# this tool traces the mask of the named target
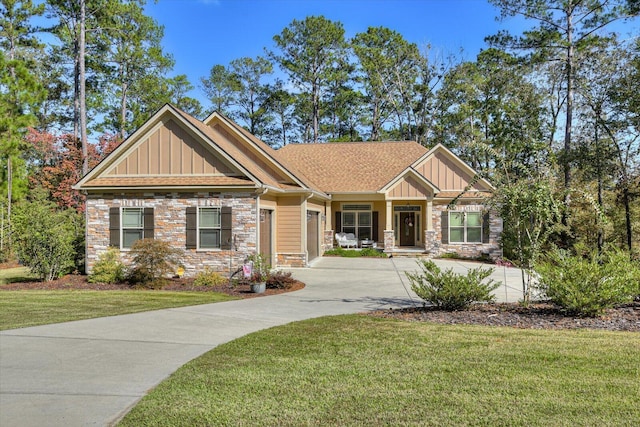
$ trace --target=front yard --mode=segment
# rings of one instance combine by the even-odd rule
[[[295,426],[302,425],[465,425],[518,426],[633,425],[640,417],[640,334],[628,332],[522,330],[511,328],[438,324],[391,320],[359,315],[350,315],[307,320],[255,333],[221,346],[184,366],[144,398],[121,422],[122,426],[261,425]]]

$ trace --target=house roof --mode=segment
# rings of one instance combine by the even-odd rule
[[[364,142],[297,144],[290,144],[277,150],[277,155],[297,169],[305,171],[305,175],[323,191],[329,193],[366,193],[376,192],[384,187],[427,152],[426,148],[413,141],[403,141],[401,142]]]

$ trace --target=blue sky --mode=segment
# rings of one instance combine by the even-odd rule
[[[373,26],[384,26],[399,32],[409,41],[417,44],[422,48],[430,43],[433,54],[442,57],[452,54],[465,60],[474,60],[481,49],[486,48],[484,38],[501,30],[507,30],[515,34],[519,34],[534,23],[520,18],[510,18],[500,21],[496,19],[500,12],[486,0],[162,0],[156,1],[148,0],[145,12],[165,27],[164,45],[165,51],[173,56],[176,62],[173,74],[185,74],[196,88],[190,95],[200,100],[206,110],[211,106],[200,88],[200,78],[208,76],[211,67],[217,64],[228,65],[231,60],[242,57],[252,57],[265,54],[265,48],[274,49],[273,36],[279,33],[295,19],[301,20],[310,15],[323,15],[330,20],[342,22],[348,38]],[[616,24],[616,30],[624,33],[639,34],[637,19],[633,24]]]
[[[165,51],[173,55],[176,62],[173,74],[186,74],[197,89],[191,95],[199,99],[207,109],[209,104],[199,87],[200,77],[208,76],[211,67],[216,64],[228,65],[230,61],[239,57],[264,55],[264,49],[274,49],[273,36],[280,33],[294,19],[303,20],[306,16],[320,15],[343,24],[347,37],[363,32],[370,26],[384,26],[399,32],[409,41],[418,44],[421,48],[430,44],[434,53],[441,56],[455,54],[472,61],[485,45],[483,37],[495,33],[500,29],[521,30],[517,27],[521,20],[511,18],[503,22],[495,21],[498,11],[485,0],[161,0],[156,3],[149,0],[145,11],[165,27],[164,45]]]

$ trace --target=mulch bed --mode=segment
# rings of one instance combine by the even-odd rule
[[[532,329],[578,329],[583,328],[614,331],[629,331],[640,332],[640,302],[636,302],[613,309],[607,310],[604,316],[595,318],[575,317],[569,316],[558,307],[548,303],[533,303],[527,308],[517,303],[476,304],[466,310],[454,311],[445,311],[432,307],[421,307],[392,310],[380,310],[372,313],[373,316],[411,321],[432,322],[446,324],[468,324],[490,326],[497,326]]]
[[[33,282],[18,282],[0,286],[0,290],[128,290],[141,289],[128,286],[125,284],[110,284],[88,283],[87,276],[70,274],[56,280],[48,282],[35,281]],[[304,288],[304,283],[300,282],[296,282],[288,289],[268,289],[263,293],[257,294],[250,291],[249,285],[244,285],[230,286],[227,284],[216,286],[193,286],[193,279],[168,279],[166,285],[161,288],[165,291],[217,292],[218,292],[242,298],[252,298],[262,296],[274,295],[298,290]]]
[[[548,303],[533,303],[526,308],[517,303],[474,304],[468,310],[452,311],[444,311],[430,306],[399,309],[379,310],[368,314],[379,317],[446,324],[467,324],[534,329],[575,329],[584,328],[615,331],[627,331],[640,332],[640,302],[635,302],[615,309],[608,310],[604,316],[596,318],[573,317],[567,315],[560,308]],[[0,290],[130,290],[135,288],[124,285],[93,284],[87,282],[87,275],[67,275],[60,279],[49,282],[19,282],[0,286]],[[250,292],[249,285],[240,285],[233,287],[226,284],[218,286],[198,287],[193,285],[193,279],[169,279],[167,284],[161,289],[169,291],[218,292],[242,298],[251,298],[279,294],[299,290],[306,286],[301,282],[297,282],[288,289],[267,289],[264,293],[258,294]]]

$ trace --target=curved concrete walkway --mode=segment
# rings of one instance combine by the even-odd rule
[[[306,283],[306,289],[286,294],[236,301],[155,311],[4,331],[0,332],[0,426],[63,426],[108,425],[114,423],[150,390],[182,365],[221,344],[255,331],[291,322],[315,317],[359,312],[422,303],[409,289],[404,271],[416,270],[416,261],[412,259],[367,259],[319,258],[311,268],[292,269],[294,277]],[[496,280],[507,280],[507,284],[496,291],[498,301],[519,299],[520,274],[518,269],[498,269],[494,274]],[[441,265],[461,272],[478,264],[453,261],[436,261]]]

